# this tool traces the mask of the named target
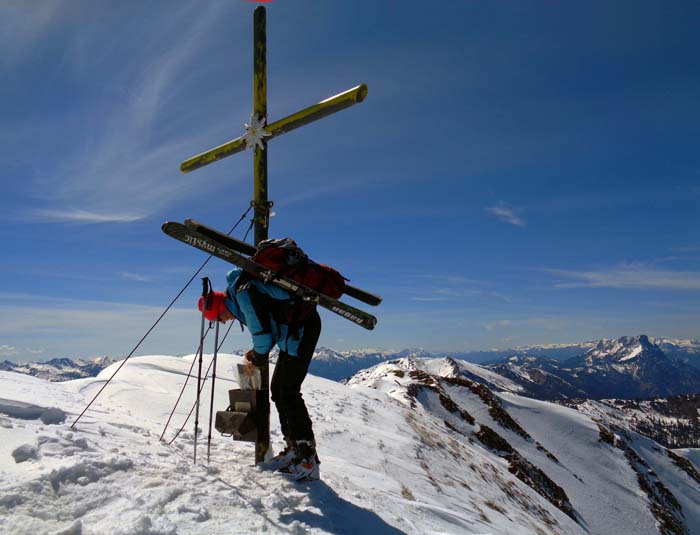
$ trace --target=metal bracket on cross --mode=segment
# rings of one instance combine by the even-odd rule
[[[253,219],[265,228],[269,228],[269,220],[275,213],[271,210],[275,203],[271,201],[265,201],[260,203],[256,203],[256,201],[251,201],[250,205],[254,208],[256,214]]]

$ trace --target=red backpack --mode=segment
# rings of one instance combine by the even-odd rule
[[[346,279],[336,270],[328,266],[314,262],[304,252],[292,239],[288,238],[261,241],[258,245],[256,254],[252,257],[253,261],[265,266],[279,274],[326,295],[337,300],[344,293]]]

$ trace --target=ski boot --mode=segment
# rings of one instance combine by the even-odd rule
[[[320,479],[320,461],[317,455],[315,447],[315,441],[303,440],[294,442],[294,457],[290,463],[286,466],[279,469],[275,472],[296,481],[307,480],[316,480]]]

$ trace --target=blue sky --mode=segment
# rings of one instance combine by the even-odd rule
[[[605,2],[567,3],[363,1],[335,2],[277,0],[268,4],[268,110],[270,122],[363,82],[370,86],[366,102],[272,141],[269,146],[269,196],[275,203],[270,236],[293,236],[315,259],[339,268],[354,284],[383,295],[378,328],[370,333],[326,312],[321,344],[340,349],[423,347],[434,350],[468,350],[640,334],[700,338],[700,55],[696,52],[699,9],[695,2]],[[5,250],[0,268],[0,358],[27,359],[126,355],[203,261],[203,254],[168,238],[160,232],[161,222],[192,217],[227,231],[252,199],[252,153],[239,154],[185,176],[178,171],[181,160],[241,135],[252,108],[252,3],[236,0],[200,2],[8,1],[0,3],[0,156],[2,188],[0,237]],[[194,307],[200,287],[194,283],[137,353],[184,354],[196,350],[200,316]],[[205,271],[221,289],[228,265],[212,260]],[[235,330],[224,349],[248,348],[250,337]]]

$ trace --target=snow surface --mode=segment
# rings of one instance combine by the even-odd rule
[[[163,442],[158,440],[194,357],[132,357],[73,430],[68,426],[116,369],[116,363],[96,377],[56,383],[10,372],[0,374],[0,533],[86,535],[278,533],[307,534],[521,534],[526,535],[657,534],[645,497],[620,451],[600,443],[597,426],[589,416],[552,404],[502,393],[507,409],[559,462],[548,457],[534,442],[498,426],[479,397],[451,388],[449,393],[480,422],[495,429],[523,455],[565,489],[579,517],[578,524],[509,472],[507,462],[470,438],[469,426],[443,407],[431,391],[421,394],[419,405],[413,407],[402,386],[409,378],[395,375],[397,364],[382,364],[362,374],[352,387],[309,375],[302,388],[315,428],[321,464],[321,481],[297,484],[253,465],[253,444],[232,441],[212,431],[211,463],[206,463],[206,439],[209,416],[210,382],[203,390],[197,465],[193,464],[193,421],[172,445],[167,444],[184,420],[194,401],[194,387],[188,388]],[[683,474],[646,443],[640,443],[646,457],[677,496],[685,492],[682,502],[691,532],[700,533],[697,513],[685,511],[700,502]],[[241,356],[219,355],[215,410],[228,406],[227,389],[237,387],[233,371]],[[401,359],[437,374],[455,372],[452,359]],[[68,414],[65,423],[46,423],[38,419],[50,409]],[[272,443],[280,447],[281,439],[273,404],[271,418]],[[445,426],[448,418],[462,433]]]
[[[210,387],[204,388],[200,426],[205,430],[198,443],[198,465],[192,463],[192,423],[171,447],[158,439],[194,357],[132,357],[73,430],[68,425],[116,369],[115,364],[94,378],[55,383],[9,372],[0,372],[0,389],[4,399],[46,408],[57,407],[71,415],[64,424],[47,425],[38,420],[19,419],[10,409],[0,422],[0,532],[11,534],[63,533],[68,534],[114,534],[347,533],[397,534],[402,533],[532,533],[547,526],[521,512],[514,516],[522,523],[514,525],[506,513],[478,507],[476,500],[502,500],[499,490],[478,482],[471,493],[446,475],[458,473],[452,458],[436,459],[433,476],[415,459],[423,444],[406,422],[407,408],[370,388],[354,388],[309,375],[304,384],[304,395],[314,420],[321,461],[321,481],[298,484],[253,466],[253,445],[225,439],[214,431],[210,465],[205,462]],[[215,406],[222,410],[227,406],[227,389],[235,386],[233,370],[240,356],[219,355]],[[188,389],[166,438],[171,438],[193,403],[193,389]],[[11,452],[26,446],[36,448],[36,458],[15,463]],[[550,507],[568,529],[561,533],[582,533],[567,517]],[[271,418],[273,443],[281,444],[274,406]]]
[[[614,449],[599,441],[599,431],[597,426],[589,417],[572,409],[548,403],[508,394],[501,394],[508,412],[538,441],[560,461],[558,466],[554,462],[547,472],[565,491],[585,521],[590,533],[656,533],[655,522],[644,500],[640,500],[640,491],[636,476],[619,450]],[[529,459],[538,454],[534,448],[529,453]],[[614,492],[601,493],[600,489],[607,489]],[[614,494],[614,501],[608,498]]]
[[[559,405],[527,398],[508,392],[498,394],[506,410],[532,437],[524,437],[500,425],[491,414],[489,407],[479,401],[479,396],[468,389],[453,386],[446,389],[451,399],[467,410],[479,423],[494,429],[531,463],[540,468],[556,483],[563,488],[575,509],[582,527],[589,533],[610,534],[648,534],[658,533],[657,523],[650,511],[648,499],[640,488],[637,478],[623,452],[601,441],[597,420],[589,415]],[[693,479],[675,466],[662,447],[650,440],[631,432],[633,449],[644,458],[681,503],[688,528],[692,534],[700,533],[700,489]],[[362,372],[349,382],[368,385],[406,403],[411,402],[405,390],[400,387],[400,370],[420,369],[450,377],[452,373],[436,359],[423,359],[411,361],[393,361]],[[700,449],[676,451],[698,465]],[[433,400],[431,410],[438,415],[441,405]],[[423,399],[423,403],[430,406],[431,402]],[[448,417],[443,408],[444,418]]]

